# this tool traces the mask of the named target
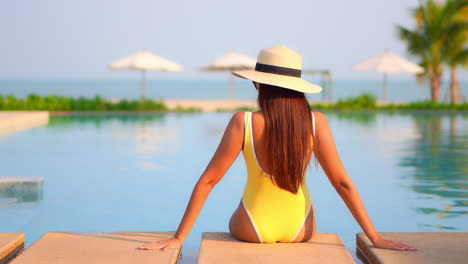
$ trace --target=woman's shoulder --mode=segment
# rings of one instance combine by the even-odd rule
[[[319,118],[321,120],[326,120],[326,117],[324,113],[317,111],[312,111],[312,113],[315,119],[317,119],[318,122]]]
[[[250,113],[252,114],[252,112],[244,111],[240,111],[242,112],[238,112],[234,113],[232,117],[231,116],[231,121],[235,122],[239,122],[243,123],[247,114]]]
[[[260,116],[263,117],[263,115],[262,111],[240,111],[242,112],[238,112],[234,113],[231,119],[238,120],[244,120],[245,116],[248,114],[249,114],[253,117],[254,115],[256,119],[257,118]]]
[[[241,111],[243,112],[238,112],[233,114],[229,123],[229,126],[235,129],[239,130],[243,130],[245,116],[247,112],[245,112]]]
[[[315,121],[316,125],[319,130],[320,127],[327,126],[328,126],[328,120],[325,114],[321,112],[317,111],[312,111]]]
[[[313,111],[313,114],[315,119],[315,123],[316,131],[317,135],[325,135],[331,133],[331,129],[327,118],[325,114],[321,112],[315,111]]]

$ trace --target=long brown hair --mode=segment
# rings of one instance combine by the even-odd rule
[[[279,87],[257,83],[259,92],[258,97],[258,104],[262,111],[265,119],[265,142],[267,157],[267,164],[266,169],[271,176],[274,183],[280,188],[289,191],[293,193],[297,193],[304,180],[306,169],[311,159],[313,139],[311,113],[311,109],[304,93]]]

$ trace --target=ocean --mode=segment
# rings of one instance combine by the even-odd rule
[[[39,80],[21,79],[19,80],[0,80],[0,96],[11,95],[18,97],[24,97],[32,93],[43,95],[49,95],[54,94],[73,97],[93,97],[97,95],[111,99],[136,99],[140,97],[140,80],[51,80]],[[189,80],[185,79],[173,80],[147,80],[147,98],[162,99],[226,99],[230,97],[229,88],[229,77],[224,80]],[[336,100],[359,95],[366,92],[375,94],[381,100],[383,92],[383,80],[334,80],[330,88],[325,87],[323,93],[308,95],[310,100]],[[387,100],[393,102],[406,102],[430,99],[430,90],[428,84],[420,85],[414,80],[389,80]],[[257,94],[250,81],[236,79],[235,94],[234,99],[255,99]],[[462,93],[468,101],[468,81],[461,82]],[[441,85],[441,99],[445,98],[448,88],[448,82]],[[320,79],[309,79],[309,81],[321,85]]]

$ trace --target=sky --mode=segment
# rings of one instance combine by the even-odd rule
[[[382,77],[380,73],[357,72],[352,69],[352,65],[376,55],[387,49],[414,62],[419,61],[407,53],[405,44],[398,39],[396,25],[402,25],[410,28],[414,26],[409,10],[418,5],[419,0],[329,0],[325,1],[311,0],[289,0],[285,1],[265,0],[238,0],[234,1],[212,0],[134,0],[130,1],[112,0],[83,0],[75,1],[53,0],[15,0],[13,1],[0,1],[0,79],[125,79],[140,78],[137,73],[130,71],[111,72],[107,67],[110,62],[135,53],[145,48],[184,67],[183,72],[150,72],[148,78],[176,79],[181,78],[217,78],[221,74],[197,72],[196,68],[207,63],[233,49],[255,59],[262,48],[285,44],[303,56],[304,69],[331,69],[334,79],[378,79]],[[412,79],[413,75],[397,74],[391,79]],[[468,81],[468,71],[460,70],[460,78]],[[449,78],[449,71],[445,72],[445,79]]]

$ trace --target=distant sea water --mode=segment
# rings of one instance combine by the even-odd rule
[[[54,94],[73,97],[93,97],[97,95],[105,98],[136,99],[140,97],[140,80],[30,80],[0,80],[0,96],[11,95],[22,98],[32,93],[43,95],[50,95]],[[147,80],[147,98],[160,99],[229,99],[229,78],[225,80]],[[334,80],[330,88],[319,94],[308,95],[311,100],[321,100],[330,98],[334,100],[351,96],[356,96],[366,92],[375,94],[378,98],[382,98],[382,88],[383,84],[381,80]],[[389,80],[387,96],[388,101],[405,102],[430,99],[430,90],[428,84],[418,85],[415,80]],[[251,82],[237,79],[235,89],[235,99],[255,99],[257,94]],[[468,101],[468,81],[463,81],[461,85],[462,94]],[[448,88],[448,83],[442,83],[441,97],[443,100]],[[311,79],[309,81],[321,85],[320,80]]]

